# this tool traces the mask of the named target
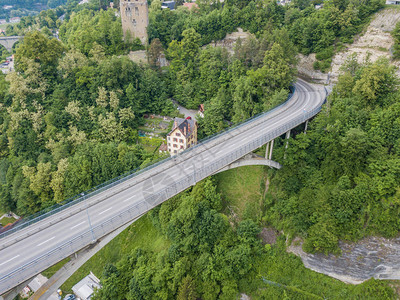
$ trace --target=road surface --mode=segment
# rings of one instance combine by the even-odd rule
[[[5,237],[0,239],[0,295],[6,291],[94,241],[119,227],[201,180],[211,175],[246,154],[258,148],[270,140],[281,135],[286,131],[300,124],[318,112],[326,96],[326,92],[323,86],[312,85],[298,79],[293,97],[283,105],[272,111],[205,142],[192,149],[162,163],[153,168],[110,188],[105,191]]]

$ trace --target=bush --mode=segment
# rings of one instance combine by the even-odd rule
[[[331,58],[332,58],[333,54],[334,54],[334,50],[332,46],[331,46],[317,53],[316,54],[316,58],[321,61],[324,60]]]

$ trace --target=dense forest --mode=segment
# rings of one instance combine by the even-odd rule
[[[171,63],[169,69],[161,71],[154,63],[149,67],[137,65],[121,54],[140,46],[136,43],[123,43],[121,23],[112,10],[96,10],[84,8],[72,13],[68,19],[59,26],[56,12],[48,11],[34,18],[24,18],[18,30],[30,27],[32,23],[37,24],[46,20],[43,28],[59,27],[61,42],[46,34],[45,30],[27,32],[23,42],[17,49],[15,55],[17,72],[1,77],[2,86],[1,137],[2,150],[0,167],[1,189],[1,207],[4,211],[11,210],[25,216],[52,205],[159,157],[146,153],[136,144],[137,126],[143,122],[143,113],[159,113],[170,115],[176,113],[168,97],[173,97],[185,105],[194,107],[208,98],[226,94],[226,99],[217,98],[214,105],[215,114],[208,114],[202,134],[207,135],[226,126],[225,118],[236,122],[241,121],[285,99],[288,87],[293,78],[295,52],[286,31],[282,29],[265,36],[261,41],[253,40],[249,43],[259,43],[256,58],[251,45],[238,46],[236,57],[231,57],[223,49],[211,48],[201,49],[202,37],[192,28],[183,30],[181,41],[172,41],[166,51]],[[156,56],[161,46],[156,37],[152,42],[149,51]],[[218,91],[217,82],[224,83],[226,91],[231,91],[234,96],[233,102],[229,102],[229,94],[222,89]],[[232,106],[234,110],[221,111],[221,106]],[[191,90],[195,85],[203,88]],[[281,80],[271,80],[275,76]],[[247,100],[246,106],[240,104]],[[101,158],[106,153],[108,158]]]
[[[326,276],[307,270],[303,267],[300,259],[285,252],[285,237],[281,236],[276,245],[262,244],[259,235],[261,229],[257,223],[250,219],[235,221],[220,211],[223,205],[221,195],[217,191],[215,181],[209,178],[199,183],[189,191],[184,192],[164,203],[149,213],[149,217],[157,232],[169,242],[163,250],[154,252],[138,247],[114,264],[106,264],[101,275],[103,287],[96,292],[93,299],[97,300],[166,299],[190,300],[201,299],[209,300],[216,299],[237,299],[239,292],[244,292],[253,299],[319,299],[323,298],[334,299],[394,299],[394,293],[387,283],[372,279],[360,285],[337,284],[327,280]]]
[[[122,174],[144,166],[163,157],[157,152],[150,152],[138,143],[138,127],[144,123],[144,114],[178,115],[170,98],[191,109],[205,104],[205,117],[199,120],[199,136],[206,137],[285,101],[296,73],[297,53],[317,53],[316,69],[328,70],[333,54],[362,30],[371,15],[383,6],[383,1],[325,1],[323,8],[317,10],[311,1],[297,0],[284,7],[273,1],[226,0],[223,7],[219,1],[199,1],[199,9],[191,11],[179,6],[173,11],[162,9],[160,0],[153,0],[150,5],[149,44],[147,51],[149,64],[136,64],[125,55],[131,50],[145,49],[137,40],[124,42],[122,38],[121,20],[112,9],[102,9],[105,1],[76,6],[76,1],[69,1],[65,6],[23,18],[19,24],[7,27],[7,35],[22,34],[26,36],[15,50],[15,72],[0,76],[0,211],[13,211],[22,216],[28,216]],[[167,252],[155,253],[137,249],[117,265],[107,265],[102,276],[102,287],[95,299],[197,299],[231,299],[257,278],[261,261],[278,260],[277,249],[261,245],[258,235],[261,226],[273,226],[291,236],[304,237],[304,250],[339,253],[338,239],[356,240],[371,233],[394,237],[399,231],[399,155],[400,147],[398,79],[388,61],[358,63],[354,56],[346,65],[340,78],[322,112],[311,121],[306,135],[300,127],[295,130],[286,153],[279,139],[274,156],[286,166],[278,171],[270,171],[272,189],[271,196],[263,199],[262,219],[247,218],[232,224],[221,211],[221,198],[212,179],[208,179],[150,212],[154,227],[171,242]],[[237,43],[233,53],[208,44],[239,28],[252,33],[252,38]],[[391,289],[372,280],[370,290],[354,289],[358,298],[372,290],[383,297],[392,298]],[[170,63],[168,67],[161,67],[158,60],[163,51]],[[277,296],[264,292],[260,299]],[[285,240],[280,240],[278,248],[284,249]],[[52,36],[58,29],[60,41]],[[398,27],[393,34],[400,41]]]
[[[16,211],[22,215],[27,215],[56,203],[139,166],[147,159],[152,159],[135,143],[137,134],[136,127],[142,113],[147,112],[157,113],[163,111],[167,113],[173,108],[167,101],[164,85],[154,70],[136,65],[126,57],[107,56],[108,47],[103,47],[105,40],[100,45],[96,43],[87,57],[77,49],[68,50],[67,46],[36,31],[26,35],[23,42],[16,52],[17,71],[1,77],[2,97],[1,119],[2,123],[1,148],[1,201],[3,209]],[[118,45],[114,45],[116,49],[124,48],[121,40]],[[108,12],[100,13],[110,16]]]
[[[369,235],[397,236],[400,229],[399,217],[400,209],[399,203],[400,165],[400,105],[399,79],[395,74],[395,67],[390,65],[387,60],[381,59],[374,63],[366,62],[360,65],[353,55],[344,68],[344,73],[339,79],[323,110],[313,121],[307,133],[299,133],[290,143],[284,162],[286,167],[275,174],[273,183],[279,187],[279,191],[267,205],[265,221],[292,234],[306,237],[304,249],[310,251],[338,252],[338,239],[354,241]]]

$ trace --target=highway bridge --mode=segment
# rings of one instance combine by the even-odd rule
[[[52,265],[85,247],[94,243],[99,239],[150,210],[163,202],[207,177],[226,169],[234,164],[243,157],[308,120],[319,112],[327,95],[325,87],[307,83],[299,79],[295,84],[295,92],[286,102],[270,111],[260,115],[203,142],[173,158],[169,158],[142,171],[118,180],[94,193],[85,195],[73,203],[30,222],[28,226],[14,229],[6,235],[0,236],[0,295],[34,276]]]

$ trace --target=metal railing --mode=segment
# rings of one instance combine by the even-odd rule
[[[169,157],[155,162],[152,164],[142,169],[140,167],[123,174],[115,178],[109,180],[84,192],[69,198],[59,203],[38,212],[30,216],[25,218],[14,227],[0,234],[0,239],[33,224],[65,209],[83,201],[111,188],[112,187],[128,180],[171,160],[173,158]],[[292,87],[289,95],[286,101],[270,110],[256,115],[227,129],[202,139],[197,145],[187,149],[179,154],[179,157],[214,140],[223,136],[231,133],[238,129],[243,127],[273,113],[273,112],[287,104],[292,97],[295,91],[295,87]]]
[[[28,276],[26,272],[29,268],[29,274],[34,275],[83,248],[107,234],[145,213],[151,209],[203,179],[215,173],[219,170],[258,148],[270,141],[282,135],[289,130],[303,123],[307,120],[314,116],[321,110],[321,105],[312,110],[303,114],[271,131],[266,133],[242,146],[231,151],[217,160],[204,165],[198,169],[194,169],[192,173],[187,174],[184,178],[169,185],[152,194],[145,196],[142,201],[130,207],[117,215],[70,240],[57,245],[54,249],[48,252],[5,275],[0,278],[0,294],[5,291],[26,280]],[[100,193],[112,187],[158,166],[171,160],[171,158],[167,158],[143,169],[136,173],[130,172],[130,174],[118,177],[97,187],[89,194],[87,194],[56,208],[22,224],[13,230],[13,232],[36,222],[46,217]],[[253,125],[257,120],[270,114],[288,103],[292,96],[291,94],[284,103],[265,113],[260,114],[236,126],[216,135],[204,139],[199,145],[181,153],[181,156],[192,151],[200,146],[234,131],[251,123]]]
[[[74,238],[57,246],[52,250],[35,259],[4,276],[0,278],[0,292],[8,290],[17,284],[27,279],[25,272],[29,268],[30,274],[34,275],[83,248],[98,239],[141,215],[175,195],[191,186],[195,183],[213,174],[218,170],[260,147],[273,139],[282,135],[289,130],[299,125],[317,114],[321,110],[321,106],[314,109],[277,128],[238,148],[231,151],[221,158],[200,168],[199,170],[194,170],[191,174],[153,194],[149,195],[143,200],[117,215]]]

